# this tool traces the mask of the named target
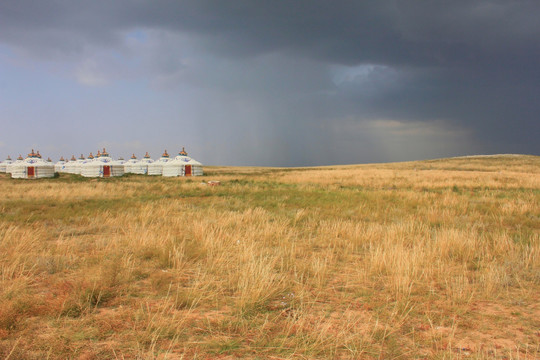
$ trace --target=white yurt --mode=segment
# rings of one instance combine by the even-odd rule
[[[24,159],[20,154],[16,161],[12,162],[11,164],[7,164],[6,169],[6,173],[7,173],[11,174],[12,170],[12,168],[15,164],[19,164],[23,162],[24,160]]]
[[[171,160],[168,153],[167,154],[167,150],[165,150],[165,151],[160,158],[152,163],[148,164],[148,170],[147,174],[150,175],[162,175],[163,171],[163,165]]]
[[[118,164],[123,165],[126,163],[126,162],[123,157],[119,157],[116,161]]]
[[[112,159],[106,151],[105,147],[102,153],[98,152],[97,156],[91,160],[86,162],[81,165],[81,175],[85,177],[107,177],[122,176],[124,173],[124,168],[123,164],[119,162]]]
[[[80,174],[82,175],[83,170],[83,166],[86,164],[91,162],[94,161],[94,157],[92,152],[91,151],[87,158],[80,163]],[[99,157],[99,153],[98,151],[98,155]]]
[[[188,156],[184,148],[175,158],[175,159],[168,162],[163,165],[163,176],[171,177],[176,176],[203,176],[203,171],[202,164]]]
[[[25,160],[19,163],[11,165],[11,174],[12,178],[24,178],[28,179],[43,178],[54,177],[54,163],[46,161],[41,158],[39,151],[35,154],[33,149],[32,151]]]
[[[69,162],[65,165],[65,169],[67,173],[74,174],[80,174],[81,172],[81,166],[85,159],[82,153],[81,156],[77,159],[73,156]]]
[[[71,173],[74,165],[77,160],[74,155],[73,155],[70,160],[65,163],[64,166],[64,172],[67,173]]]
[[[131,158],[129,160],[124,163],[125,173],[133,173],[133,167],[138,161],[137,157],[133,154]]]
[[[63,156],[59,159],[59,160],[55,165],[55,172],[58,173],[66,172],[65,170],[65,166],[67,162],[66,161]]]
[[[135,174],[147,174],[148,170],[148,165],[153,163],[155,161],[149,157],[151,156],[146,152],[145,156],[140,160],[137,162],[132,164],[131,167],[131,172]]]
[[[125,169],[124,165],[126,161],[122,158],[124,157],[121,157],[116,160],[112,159],[114,160],[110,163],[115,166],[115,172],[119,175],[113,175],[116,176],[120,176],[124,175],[125,173]],[[116,167],[119,167],[118,172],[116,168]],[[119,173],[121,170],[121,175]]]
[[[8,156],[3,162],[0,162],[0,173],[6,173],[7,171],[7,167],[8,165],[13,163],[13,162],[9,155]]]

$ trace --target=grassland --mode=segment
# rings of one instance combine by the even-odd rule
[[[208,167],[203,178],[170,178],[136,176],[91,180],[68,174],[49,180],[14,180],[0,174],[0,359],[209,359],[213,358],[294,359],[532,359],[540,356],[540,156],[503,156],[448,159],[405,163],[292,169]],[[220,180],[220,187],[200,184],[207,180]]]

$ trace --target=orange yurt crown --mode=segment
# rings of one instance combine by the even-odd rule
[[[37,157],[41,159],[42,157],[40,153],[38,152],[40,151],[37,151],[36,156]]]
[[[51,162],[53,161],[49,158],[51,157],[48,157],[47,162]]]
[[[94,157],[91,151],[88,157],[88,159],[94,159]]]
[[[65,161],[64,157],[62,155],[59,161]]]
[[[103,150],[101,154],[101,156],[107,156],[108,158],[109,154],[106,152],[106,150],[104,147]]]
[[[73,161],[76,161],[76,159],[74,155],[71,156],[73,157],[69,160]]]
[[[23,160],[22,156],[20,154],[19,157],[18,156],[17,160]]]
[[[82,153],[79,158],[80,160],[84,160],[85,158]]]
[[[148,158],[146,159],[150,158],[150,156],[147,151],[144,157],[144,158]]]
[[[131,159],[137,159],[137,158],[134,154],[133,152]]]
[[[186,152],[184,147],[183,147],[181,152],[179,152],[179,155],[186,156],[188,155],[187,152]]]
[[[36,157],[36,155],[34,151],[34,149],[32,149],[31,153],[28,154],[28,157]]]
[[[168,158],[169,157],[169,153],[168,155],[167,151],[166,149],[162,155],[162,157],[164,157]]]
[[[100,152],[100,150],[98,150],[96,157],[101,157],[102,155]]]
[[[10,156],[8,155],[7,159],[5,160],[10,160],[11,161],[12,160]]]

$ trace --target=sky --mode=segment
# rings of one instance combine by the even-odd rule
[[[540,2],[499,0],[447,1],[375,0],[371,1],[311,0],[215,0],[91,0],[5,0],[0,2],[0,157],[24,155],[34,149],[56,161],[60,156],[85,155],[105,147],[113,157],[143,156],[146,151],[155,159],[166,149],[172,156],[185,147],[189,155],[207,165],[306,166],[406,161],[467,155],[511,153],[540,155]]]

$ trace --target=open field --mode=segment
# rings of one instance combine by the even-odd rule
[[[540,156],[493,156],[388,164],[289,169],[205,167],[206,175],[200,178],[170,178],[139,176],[93,180],[65,174],[55,179],[17,181],[0,174],[0,358],[21,359],[208,359],[212,358],[307,359],[529,359],[540,358]],[[221,186],[209,187],[200,182],[219,179]]]

